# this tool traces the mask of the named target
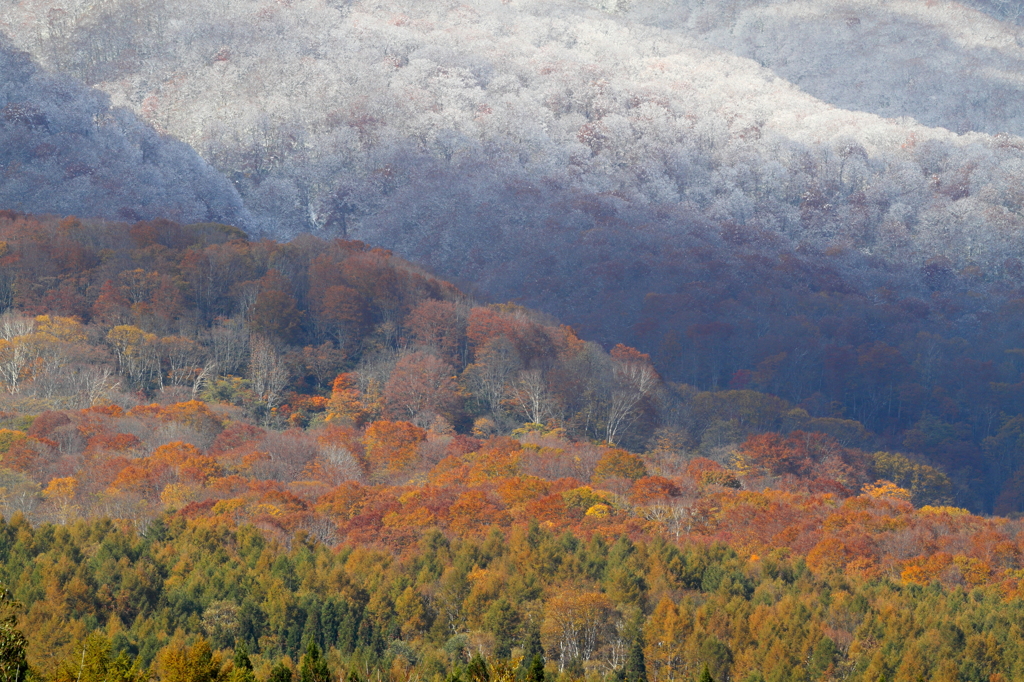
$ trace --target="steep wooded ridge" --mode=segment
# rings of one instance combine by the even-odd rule
[[[245,226],[248,216],[235,189],[185,144],[158,133],[127,110],[111,108],[107,95],[85,86],[70,77],[47,74],[27,54],[14,48],[0,35],[0,207],[40,213],[73,214],[133,220],[163,217],[187,221],[220,220]]]
[[[644,354],[621,345],[608,352],[543,316],[511,304],[485,306],[389,252],[357,242],[301,236],[289,242],[253,241],[233,226],[156,221],[128,224],[5,213],[0,219],[0,579],[0,637],[3,679],[63,682],[267,682],[361,680],[456,682],[669,682],[673,680],[1012,680],[1024,673],[1024,649],[1016,632],[1024,603],[1022,520],[980,517],[950,503],[985,487],[963,476],[955,482],[919,457],[947,427],[926,418],[911,453],[879,449],[887,440],[854,420],[813,416],[775,396],[748,389],[707,392],[661,380]],[[1021,416],[1008,414],[1000,436],[982,445],[1005,479],[1019,458]],[[1011,479],[998,503],[1017,510],[1023,486]],[[950,413],[961,406],[939,386],[931,386]]]

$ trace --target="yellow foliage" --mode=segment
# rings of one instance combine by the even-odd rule
[[[938,516],[942,515],[958,517],[961,516],[969,516],[972,514],[967,510],[962,508],[949,506],[940,506],[924,505],[918,511],[918,515],[931,516]]]
[[[612,508],[606,504],[598,503],[588,508],[585,514],[589,517],[600,518],[606,518],[611,514]]]
[[[72,343],[83,343],[87,340],[84,330],[80,322],[76,318],[45,315],[36,316],[36,333],[49,336],[61,341]]]
[[[581,509],[589,509],[598,505],[607,505],[609,501],[606,493],[596,491],[589,486],[582,486],[563,492],[562,495],[563,501],[567,507],[573,507]]]
[[[43,495],[50,499],[56,498],[63,499],[69,499],[73,498],[77,490],[78,482],[75,477],[53,478],[44,490]]]
[[[877,499],[886,498],[909,502],[911,499],[911,492],[905,488],[901,488],[891,481],[883,480],[879,480],[872,484],[865,484],[862,489],[862,492],[869,496]]]
[[[487,438],[497,433],[497,427],[491,418],[484,417],[479,417],[474,422],[472,431],[472,435],[479,438]]]
[[[212,511],[213,515],[224,514],[230,514],[244,508],[247,502],[242,498],[232,498],[230,499],[220,500],[213,506]]]
[[[16,443],[26,440],[27,436],[24,432],[10,429],[0,429],[0,453],[6,452]]]
[[[165,506],[176,509],[184,506],[195,499],[197,491],[195,487],[186,484],[178,483],[172,483],[165,486],[160,495],[160,500]]]
[[[970,587],[975,587],[986,583],[991,575],[991,567],[983,560],[962,555],[957,555],[953,557],[953,563],[959,568],[964,579]]]
[[[255,505],[253,509],[253,515],[266,515],[274,517],[279,517],[283,515],[283,511],[278,507],[274,505],[263,503]]]

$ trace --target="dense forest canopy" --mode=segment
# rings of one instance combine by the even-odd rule
[[[1022,586],[1021,520],[977,517],[955,503],[993,503],[970,494],[977,481],[948,475],[920,455],[936,453],[923,434],[919,451],[879,450],[888,440],[855,420],[816,416],[776,396],[749,388],[709,391],[662,380],[645,354],[621,344],[606,352],[555,321],[514,304],[479,305],[452,286],[386,251],[357,242],[303,236],[286,243],[248,240],[239,229],[216,223],[117,223],[26,215],[0,212],[0,389],[0,583],[0,633],[11,680],[27,673],[56,682],[227,682],[318,680],[460,681],[679,680],[1014,680],[1024,664],[1016,631]],[[983,448],[1006,459],[975,462],[1013,470],[1019,415]],[[996,503],[1011,512],[1022,498],[1019,480],[1002,488]]]
[[[129,111],[110,106],[109,97],[66,76],[50,74],[36,66],[28,54],[16,50],[0,35],[0,207],[30,212],[87,215],[100,218],[136,220],[162,217],[186,221],[218,220],[246,226],[249,218],[235,189],[187,145],[157,132]]]
[[[928,413],[979,443],[1001,429],[1002,403],[952,397],[970,413],[943,417],[932,388],[933,361],[958,356],[961,342],[971,361],[991,368],[942,386],[947,395],[970,389],[963,382],[1017,384],[1017,363],[1003,351],[1024,346],[1013,312],[1021,281],[1021,173],[1024,169],[1018,99],[1021,50],[1007,3],[987,7],[991,16],[955,3],[833,3],[805,11],[799,3],[546,3],[259,2],[24,2],[4,6],[0,19],[18,45],[46,65],[95,85],[159,129],[188,142],[235,184],[259,233],[341,235],[391,249],[491,301],[513,300],[556,315],[607,348],[624,342],[650,355],[664,378],[714,390],[770,366],[779,380],[763,387],[820,416],[854,418],[878,432],[901,432]],[[833,358],[870,356],[892,355],[893,371],[865,402],[828,368]]]
[[[802,255],[750,262],[773,287],[736,290],[711,281],[674,301],[647,297],[648,330],[680,322],[674,309],[708,317],[684,318],[686,335],[668,333],[654,357],[620,344],[608,352],[555,321],[514,304],[480,305],[451,285],[385,251],[357,242],[303,236],[286,243],[248,240],[238,229],[216,224],[182,225],[168,221],[122,224],[0,213],[0,301],[6,307],[4,383],[14,405],[85,408],[102,398],[131,408],[134,392],[167,391],[181,399],[205,396],[243,406],[251,417],[281,426],[285,405],[307,405],[289,417],[307,425],[311,396],[348,395],[347,418],[360,422],[385,417],[458,433],[506,434],[526,423],[555,425],[573,439],[615,442],[640,452],[668,448],[726,461],[729,450],[757,432],[826,432],[846,447],[904,453],[951,476],[955,503],[976,511],[1024,511],[1021,427],[1020,294],[1007,288],[997,311],[986,308],[997,298],[977,296],[972,278],[936,266],[932,275],[942,286],[925,298],[896,294],[898,282],[866,292],[814,292],[787,283],[789,272],[803,272],[835,286],[834,274]],[[743,310],[758,310],[788,333],[773,336],[755,315],[742,320]],[[39,314],[70,322],[39,321]],[[37,339],[63,339],[56,347]]]
[[[331,682],[498,682],[730,680],[1019,680],[1024,493],[1024,156],[1022,12],[1014,1],[934,2],[533,1],[281,0],[18,0],[0,8],[0,680],[23,682],[27,674],[60,682]]]

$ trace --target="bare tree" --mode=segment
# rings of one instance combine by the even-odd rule
[[[271,341],[265,337],[254,335],[250,341],[249,377],[254,394],[270,409],[278,406],[282,402],[283,394],[289,378],[288,369]]]
[[[554,398],[549,390],[541,369],[520,371],[511,386],[508,400],[516,412],[528,419],[530,423],[537,424],[543,423],[544,419],[552,416],[554,409]]]
[[[640,414],[641,401],[651,393],[658,384],[660,380],[648,357],[631,349],[620,351],[621,346],[612,350],[612,388],[606,428],[606,440],[610,443],[614,443],[617,437],[637,420]]]

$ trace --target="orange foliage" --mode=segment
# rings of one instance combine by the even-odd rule
[[[472,485],[478,485],[488,480],[518,475],[520,473],[519,460],[522,449],[519,443],[513,439],[504,437],[490,439],[479,451],[463,457],[472,466],[467,484]]]
[[[191,427],[202,433],[219,433],[223,427],[221,420],[209,407],[206,403],[196,400],[169,405],[161,411],[159,417],[164,420],[177,422]]]
[[[92,437],[88,440],[87,447],[91,450],[101,450],[119,452],[123,452],[140,448],[142,445],[141,439],[131,434],[117,433],[115,434],[100,434]]]
[[[743,473],[747,473],[777,476],[787,474],[802,475],[811,467],[811,461],[806,442],[799,436],[801,432],[795,432],[785,439],[778,433],[766,433],[749,436],[737,451],[737,468]]]
[[[491,525],[500,523],[506,515],[499,507],[492,503],[484,492],[477,490],[471,490],[462,494],[450,508],[450,527],[457,533],[466,534],[479,532]]]
[[[328,421],[338,419],[358,425],[366,415],[366,411],[362,403],[361,396],[357,382],[357,377],[355,373],[342,373],[337,376],[332,384],[332,392],[331,397],[327,405]]]
[[[635,481],[647,475],[647,471],[642,459],[637,455],[618,448],[606,450],[598,461],[592,480],[596,484],[615,478],[621,478]]]
[[[198,455],[186,459],[179,468],[179,475],[182,479],[202,484],[213,478],[223,475],[223,469],[212,456],[206,455]]]
[[[629,494],[630,501],[640,505],[666,501],[670,498],[680,495],[681,491],[678,485],[667,479],[659,476],[647,476],[636,480]]]
[[[512,507],[525,504],[533,500],[549,494],[549,485],[544,479],[534,476],[527,475],[503,479],[494,491],[507,506]]]
[[[428,478],[431,485],[444,486],[465,485],[468,480],[470,472],[470,467],[463,461],[461,457],[455,455],[451,455],[441,460],[431,471]]]
[[[198,448],[190,443],[180,441],[176,441],[157,447],[147,460],[155,464],[162,464],[170,466],[179,466],[189,459],[202,455]]]
[[[382,421],[373,422],[366,430],[363,440],[367,463],[373,476],[379,477],[394,474],[403,470],[415,461],[418,446],[426,439],[427,432],[411,423],[402,421]]]

